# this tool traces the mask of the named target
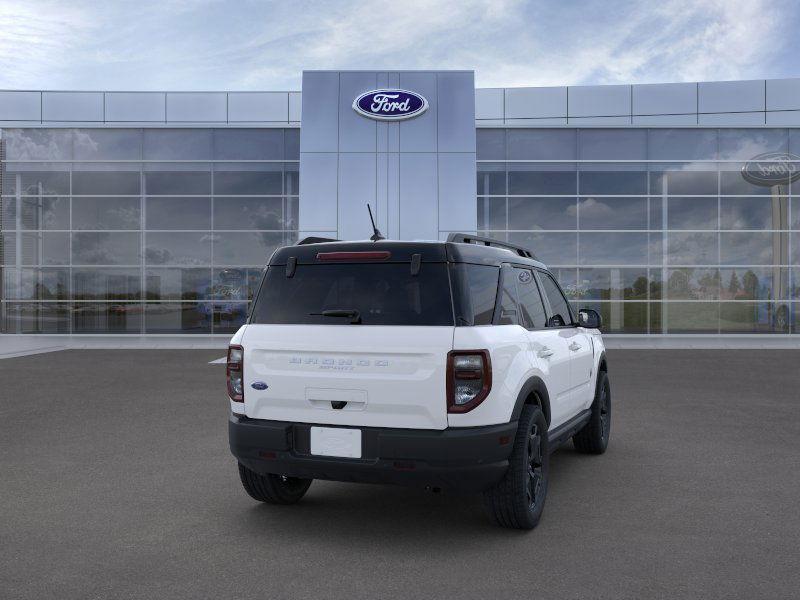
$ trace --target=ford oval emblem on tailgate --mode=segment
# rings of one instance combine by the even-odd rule
[[[251,384],[251,388],[258,390],[266,390],[269,386],[265,383],[260,381],[256,381]]]

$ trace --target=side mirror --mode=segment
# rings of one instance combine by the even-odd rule
[[[592,309],[587,309],[586,308],[578,310],[578,316],[579,326],[590,329],[600,329],[602,326],[602,319],[599,313]]]
[[[560,314],[557,314],[550,317],[547,322],[546,327],[565,327],[566,323]]]

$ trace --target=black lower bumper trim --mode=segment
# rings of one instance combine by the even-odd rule
[[[372,483],[391,483],[404,485],[475,491],[483,490],[498,482],[506,472],[517,426],[517,422],[481,427],[447,429],[440,431],[362,427],[362,458],[354,459],[310,455],[310,430],[312,424],[257,420],[232,414],[229,420],[229,440],[232,453],[247,468],[262,474],[270,473],[306,478]]]

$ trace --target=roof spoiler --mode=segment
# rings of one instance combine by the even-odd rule
[[[533,252],[525,247],[493,239],[469,234],[459,233],[450,233],[447,238],[447,242],[456,243],[463,243],[495,247],[509,250],[522,257],[537,260]]]
[[[303,245],[319,243],[332,242],[337,242],[341,240],[332,238],[328,238],[312,236],[303,238],[294,245]]]

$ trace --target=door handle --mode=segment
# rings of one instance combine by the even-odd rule
[[[569,345],[569,349],[572,351],[575,351],[580,350],[582,346],[576,343],[577,342],[573,342]]]
[[[554,354],[554,352],[548,348],[544,347],[538,351],[537,355],[541,358],[548,358]]]

